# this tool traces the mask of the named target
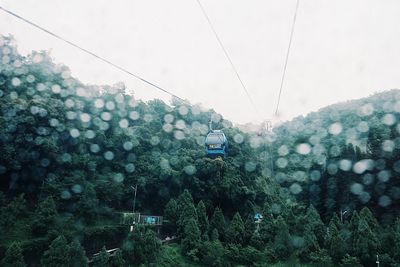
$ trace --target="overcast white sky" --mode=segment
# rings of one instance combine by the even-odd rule
[[[214,109],[225,117],[237,123],[256,122],[273,117],[296,0],[201,0],[261,114],[255,112],[201,12],[196,0],[102,0],[90,1],[68,0],[0,0],[0,5],[106,58],[194,103],[199,103]],[[279,120],[286,120],[336,102],[367,96],[375,92],[400,87],[400,0],[300,0],[296,26],[280,108],[281,115]],[[123,80],[138,98],[147,99],[156,97],[168,101],[170,97],[92,57],[0,11],[0,34],[14,34],[20,51],[25,54],[33,50],[50,50],[56,62],[63,63],[71,68],[73,76],[85,83],[98,84],[113,84]]]

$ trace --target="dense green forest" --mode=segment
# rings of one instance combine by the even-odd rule
[[[46,52],[33,52],[27,56],[19,55],[12,37],[1,36],[0,41],[0,255],[1,266],[320,266],[375,266],[378,254],[381,266],[400,266],[400,220],[399,216],[400,182],[400,90],[391,90],[362,99],[334,105],[275,127],[273,131],[243,132],[212,110],[175,99],[168,104],[158,100],[144,102],[134,97],[122,83],[111,86],[86,85],[74,78],[66,66],[55,64]],[[226,159],[206,157],[204,146],[210,117],[216,128],[223,130],[229,141],[229,151]],[[137,224],[133,227],[123,223],[123,215],[133,210],[142,214],[163,216],[163,226]],[[264,218],[256,223],[254,216],[261,213]],[[134,187],[138,196],[134,206]],[[111,254],[106,250],[119,248]]]

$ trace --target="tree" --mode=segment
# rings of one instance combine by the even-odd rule
[[[201,251],[202,249],[202,255],[201,262],[206,266],[212,266],[219,267],[226,266],[226,262],[224,262],[225,250],[223,246],[219,240],[215,240],[213,241],[205,242],[202,246]]]
[[[257,235],[260,239],[262,241],[260,236],[259,231],[256,231],[256,224],[254,221],[254,220],[253,216],[249,215],[244,222],[244,231],[243,244],[247,245],[248,244],[249,244],[254,235],[255,232],[257,232]]]
[[[178,233],[182,234],[188,222],[188,221],[193,219],[196,220],[196,225],[198,219],[196,209],[194,205],[192,196],[191,195],[188,190],[184,190],[184,192],[179,196],[178,201],[178,207],[180,212],[178,222],[177,220],[178,229]]]
[[[20,244],[13,242],[8,248],[5,253],[5,255],[2,261],[1,262],[1,266],[6,267],[25,267],[26,265],[23,258],[22,251],[19,245]]]
[[[207,233],[209,226],[208,217],[206,212],[206,208],[203,201],[201,201],[203,200],[199,201],[196,209],[197,211],[199,226],[201,233],[203,234]]]
[[[168,234],[171,234],[176,233],[177,229],[177,222],[179,218],[179,210],[178,205],[175,199],[171,199],[167,204],[165,207],[164,212],[164,216],[166,221],[164,226]]]
[[[69,256],[70,249],[64,236],[60,236],[55,239],[54,239],[50,245],[49,250],[45,251],[41,261],[42,265],[46,267],[58,267],[56,266],[62,267],[66,267],[70,266],[70,254]]]
[[[144,260],[146,263],[154,261],[161,249],[161,242],[156,235],[155,232],[150,229],[148,229],[145,234],[143,240],[142,245]]]
[[[227,241],[233,244],[240,244],[243,242],[244,232],[244,226],[243,222],[239,213],[237,211],[234,216],[226,232],[226,237]]]
[[[218,206],[217,208],[215,208],[213,215],[210,222],[210,229],[212,232],[215,228],[218,232],[220,240],[224,240],[225,232],[225,220],[222,211]]]
[[[346,254],[343,258],[340,265],[342,267],[362,267],[358,258],[357,257],[353,257],[348,254]]]
[[[121,267],[125,266],[125,262],[122,256],[122,254],[121,250],[117,250],[117,251],[114,256],[115,257],[112,257],[110,261],[110,265],[113,267]]]
[[[276,223],[276,234],[273,245],[273,248],[279,259],[286,259],[291,255],[292,251],[292,247],[291,238],[288,227],[285,221],[282,216],[278,216]]]
[[[161,248],[161,241],[157,238],[155,232],[149,229],[146,232],[144,228],[139,227],[135,227],[134,231],[130,233],[127,238],[124,242],[122,247],[122,251],[123,257],[127,264],[137,265],[137,264],[153,262],[156,258]]]
[[[70,266],[75,267],[83,267],[88,266],[88,259],[86,256],[85,250],[84,249],[80,244],[78,241],[74,241],[70,243],[70,249],[69,256],[71,260]]]
[[[56,206],[52,197],[47,197],[47,198],[40,202],[39,203],[35,212],[35,215],[32,224],[32,230],[34,234],[38,235],[42,235],[46,233],[47,231],[53,227],[56,221],[57,213]]]
[[[190,218],[184,228],[184,234],[181,242],[182,252],[186,255],[191,255],[195,257],[196,254],[201,243],[201,236],[199,228],[197,224],[197,220]]]
[[[311,205],[307,208],[306,215],[306,219],[307,223],[306,227],[308,227],[310,231],[312,231],[316,238],[317,238],[318,244],[321,246],[323,244],[325,229],[325,225],[324,225],[318,212],[313,205]]]
[[[393,258],[399,261],[400,263],[400,218],[398,218],[395,223],[393,231],[394,246],[393,249]]]
[[[352,242],[352,248],[354,255],[360,259],[362,263],[365,263],[374,261],[376,252],[378,251],[379,246],[379,242],[377,237],[370,227],[368,223],[365,219],[360,217],[357,229],[353,233]]]
[[[101,250],[100,253],[96,258],[94,262],[94,266],[97,267],[107,267],[109,266],[109,262],[110,256],[105,247],[104,245]]]

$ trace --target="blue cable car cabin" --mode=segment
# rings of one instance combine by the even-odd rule
[[[224,133],[220,130],[213,130],[208,133],[208,134],[205,141],[205,144],[207,155],[211,157],[225,157],[227,153],[228,146],[228,142],[226,137]]]

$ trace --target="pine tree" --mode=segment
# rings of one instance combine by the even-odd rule
[[[359,217],[364,219],[368,224],[373,232],[377,230],[379,225],[377,220],[376,219],[373,215],[371,211],[368,207],[363,207],[365,208],[362,208],[359,214]]]
[[[47,197],[47,198],[40,202],[39,203],[35,212],[35,214],[32,225],[32,230],[34,234],[38,235],[42,235],[46,233],[55,224],[56,216],[57,218],[57,213],[56,206],[52,197]]]
[[[310,205],[307,210],[306,215],[306,220],[307,222],[306,227],[308,227],[310,231],[312,231],[315,236],[317,239],[319,245],[321,246],[323,243],[325,231],[325,225],[324,225],[318,212],[314,207],[313,205]]]
[[[197,211],[199,227],[202,234],[203,234],[207,233],[209,226],[208,217],[206,212],[206,208],[204,203],[201,199],[201,201],[199,201],[196,209]]]
[[[224,240],[226,223],[225,224],[225,219],[223,215],[222,210],[218,207],[216,208],[215,209],[213,215],[210,221],[210,226],[211,232],[214,228],[215,229],[218,231],[219,237],[220,240]]]
[[[239,213],[237,211],[234,216],[226,232],[226,237],[227,241],[233,244],[240,244],[243,242],[244,232],[244,226],[243,222]]]
[[[178,201],[178,206],[180,214],[179,213],[179,218],[177,222],[178,228],[178,233],[181,234],[184,232],[185,226],[190,219],[195,219],[196,221],[196,225],[198,219],[196,209],[194,205],[192,196],[191,195],[188,190],[184,190],[184,192],[179,196]]]
[[[199,248],[201,241],[201,237],[199,228],[196,220],[192,218],[193,219],[189,219],[185,227],[184,232],[183,238],[181,244],[182,250],[185,255],[187,255],[193,251],[197,250]]]
[[[78,241],[74,241],[70,243],[70,251],[69,253],[71,261],[71,265],[69,266],[76,267],[83,267],[88,266],[88,259],[86,256],[85,250],[83,248]]]
[[[276,234],[273,245],[273,248],[279,259],[286,259],[291,255],[292,251],[292,247],[291,238],[288,227],[285,221],[282,216],[278,216],[278,217],[276,221]]]
[[[244,231],[243,244],[249,244],[251,239],[252,239],[254,234],[256,231],[256,223],[254,222],[254,218],[250,215],[249,215],[244,222]],[[258,236],[261,238],[260,234],[258,232]]]
[[[219,240],[219,235],[218,230],[214,228],[211,233],[210,238],[211,241],[218,240]]]
[[[325,247],[327,248],[330,255],[334,262],[337,263],[343,258],[345,254],[347,249],[346,244],[342,237],[341,238],[340,233],[335,224],[333,220],[331,220],[328,227],[327,232],[328,232],[326,238],[325,243]]]
[[[49,250],[45,251],[41,261],[42,265],[46,267],[64,267],[70,266],[70,260],[69,253],[70,249],[64,236],[60,236],[55,239],[54,239],[50,245]]]
[[[157,256],[161,249],[161,242],[157,237],[154,231],[150,230],[147,230],[143,238],[143,241],[141,245],[142,246],[143,254],[143,260],[147,263],[152,262]]]
[[[372,230],[368,223],[365,219],[360,217],[357,229],[353,232],[352,243],[352,247],[354,255],[358,257],[361,261],[363,263],[374,261],[376,253],[379,247],[379,241],[376,235]]]
[[[168,234],[172,234],[176,233],[177,229],[177,222],[179,218],[179,210],[178,205],[175,199],[171,199],[167,204],[164,210],[164,215],[166,223],[165,222],[164,226]]]
[[[6,267],[25,267],[26,265],[23,258],[22,251],[18,243],[12,243],[8,248],[5,253],[5,255],[2,261],[1,262],[1,266]]]

